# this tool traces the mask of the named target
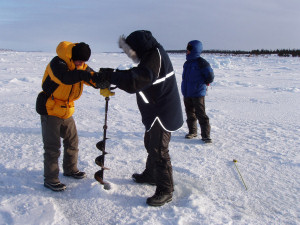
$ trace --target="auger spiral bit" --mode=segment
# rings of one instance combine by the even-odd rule
[[[104,168],[104,155],[102,155],[98,156],[95,160],[95,163],[102,168]],[[103,153],[106,154],[108,153]]]
[[[97,148],[101,151],[105,151],[105,143],[108,138],[105,138],[105,140],[99,141],[96,145]]]
[[[105,155],[108,154],[105,150],[105,148],[106,140],[109,138],[106,138],[107,123],[107,119],[108,105],[109,97],[106,97],[105,100],[106,100],[105,111],[105,123],[103,127],[103,140],[98,142],[96,145],[96,147],[103,153],[95,159],[95,163],[102,168],[94,174],[94,178],[101,184],[104,185],[104,189],[107,190],[111,189],[111,185],[103,180],[104,172],[104,170],[109,170],[109,168],[105,167],[104,164],[105,159]]]
[[[110,190],[111,189],[111,185],[107,182],[106,183],[103,179],[103,173],[105,169],[102,169],[98,171],[94,174],[95,181],[96,179],[100,184],[104,185],[104,189],[106,190]]]

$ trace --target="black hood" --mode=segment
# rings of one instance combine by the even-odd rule
[[[160,46],[160,45],[152,35],[153,34],[149,31],[143,30],[139,30],[131,33],[126,39],[126,43],[136,52],[138,57],[140,58],[148,51],[152,49]]]

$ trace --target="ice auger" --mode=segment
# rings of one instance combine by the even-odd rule
[[[108,103],[110,99],[111,98],[107,97],[105,99],[106,102],[105,107],[105,122],[103,128],[103,140],[99,141],[96,145],[96,147],[103,153],[95,159],[95,163],[102,168],[94,174],[94,178],[101,184],[104,185],[104,189],[107,190],[111,189],[111,185],[107,182],[103,180],[104,172],[104,170],[109,170],[109,168],[105,167],[104,163],[105,161],[105,156],[107,153],[105,149],[106,139],[109,139],[106,137],[107,125],[107,119],[108,107]]]

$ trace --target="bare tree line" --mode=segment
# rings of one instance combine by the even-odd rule
[[[300,50],[298,49],[287,49],[267,50],[263,49],[259,50],[258,49],[256,50],[247,51],[239,50],[203,50],[203,53],[214,54],[222,54],[229,55],[227,54],[234,55],[268,55],[275,54],[279,56],[286,57],[291,57],[289,56],[296,57],[300,57]],[[171,53],[186,53],[186,50],[169,50],[166,52]]]

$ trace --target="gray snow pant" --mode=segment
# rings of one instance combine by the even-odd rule
[[[60,182],[58,177],[59,173],[59,168],[58,161],[61,151],[60,152],[61,142],[60,138],[63,138],[64,155],[63,156],[63,169],[65,173],[70,173],[78,171],[77,165],[78,157],[78,138],[76,126],[73,117],[66,119],[62,119],[54,116],[42,115],[41,116],[42,134],[44,146],[44,181],[53,183]]]
[[[163,129],[157,120],[149,132],[145,132],[144,139],[144,144],[148,154],[146,165],[146,170],[143,172],[153,178],[156,182],[156,192],[172,193],[174,190],[172,170],[171,160],[169,154],[168,146],[171,138],[171,133]]]
[[[189,133],[193,134],[197,134],[197,121],[198,119],[200,125],[202,138],[210,138],[210,133],[211,127],[209,122],[209,118],[206,113],[205,108],[205,98],[204,96],[202,97],[184,97],[184,101],[185,109],[187,117],[187,123],[189,131]]]

